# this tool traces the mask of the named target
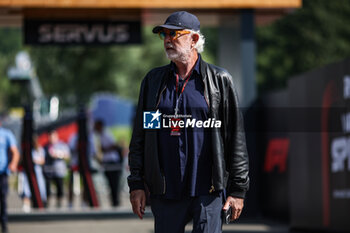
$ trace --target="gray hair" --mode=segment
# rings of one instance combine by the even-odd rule
[[[200,37],[199,38],[197,42],[194,47],[197,51],[198,53],[202,53],[204,51],[205,39],[204,35],[199,31],[189,30],[191,33],[192,34],[196,34]]]

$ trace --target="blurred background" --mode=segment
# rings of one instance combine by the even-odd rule
[[[149,70],[169,63],[163,50],[163,42],[150,31],[155,25],[162,24],[170,13],[177,10],[186,10],[197,15],[201,23],[201,30],[207,40],[202,56],[205,61],[224,67],[232,74],[238,93],[245,121],[250,163],[251,187],[246,200],[244,214],[238,223],[223,227],[225,232],[276,232],[301,231],[350,232],[350,194],[350,39],[350,0],[295,0],[243,1],[239,0],[221,1],[183,1],[169,2],[137,0],[125,2],[105,0],[99,1],[29,1],[0,1],[0,112],[7,113],[3,125],[15,134],[22,157],[18,173],[11,174],[8,202],[10,221],[18,223],[10,227],[15,232],[30,229],[41,232],[34,224],[44,220],[49,221],[64,220],[62,224],[69,226],[68,219],[92,219],[113,218],[119,221],[104,223],[106,233],[119,226],[126,232],[133,225],[126,178],[128,174],[127,157],[135,107],[138,99],[140,83]],[[70,155],[65,161],[67,171],[63,178],[63,198],[54,198],[58,191],[52,182],[52,197],[46,199],[39,195],[31,195],[29,207],[24,199],[23,174],[35,179],[31,151],[34,147],[32,137],[36,134],[39,147],[47,148],[51,131],[57,132],[61,143],[69,147]],[[118,148],[119,160],[111,169],[118,172],[117,205],[110,197],[112,192],[106,174],[107,169],[97,150],[91,151],[89,144],[97,144],[94,122],[103,121],[106,132]],[[152,232],[152,225],[146,218],[143,229],[132,228],[134,232]],[[40,189],[31,178],[27,181],[33,194]],[[89,231],[80,228],[76,231],[97,232],[97,226]],[[55,222],[47,228],[61,227]]]

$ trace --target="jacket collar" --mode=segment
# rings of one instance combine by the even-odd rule
[[[206,72],[208,64],[202,59],[200,61],[200,73],[202,77],[203,81],[207,78],[207,72]]]

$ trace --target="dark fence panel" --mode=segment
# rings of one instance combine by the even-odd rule
[[[297,120],[289,117],[290,159],[289,179],[291,226],[297,228],[320,229],[346,231],[350,230],[349,212],[350,208],[350,142],[349,138],[350,112],[350,59],[342,62],[324,67],[301,75],[290,80],[288,88],[290,111],[296,108],[305,110],[299,113]],[[294,130],[296,125],[302,126],[305,130]]]
[[[288,93],[285,89],[280,91],[271,92],[258,99],[250,108],[245,111],[246,133],[247,142],[250,161],[250,173],[251,183],[247,198],[247,215],[253,216],[253,213],[267,217],[271,217],[281,220],[289,220],[288,193],[288,154],[289,146],[287,113],[288,97]]]

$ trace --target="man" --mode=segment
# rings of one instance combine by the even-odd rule
[[[204,37],[200,32],[200,24],[197,17],[185,11],[172,13],[163,24],[154,28],[152,33],[158,33],[163,40],[166,54],[171,61],[169,65],[153,69],[146,76],[142,82],[131,143],[129,157],[130,175],[128,179],[130,190],[130,199],[134,213],[142,219],[144,213],[146,200],[145,185],[150,190],[151,206],[155,221],[155,233],[173,232],[177,233],[184,232],[185,225],[193,219],[193,232],[209,232],[214,233],[221,232],[222,221],[221,212],[232,208],[232,216],[230,220],[236,220],[240,215],[243,207],[244,197],[249,185],[248,170],[248,162],[242,118],[239,110],[237,97],[231,76],[226,70],[207,63],[200,57],[204,44]],[[159,129],[149,129],[155,124]],[[148,114],[152,114],[152,118],[147,118]],[[159,120],[162,113],[163,121]]]
[[[104,170],[105,175],[107,179],[109,185],[111,202],[113,207],[117,207],[120,203],[119,196],[119,188],[120,178],[122,170],[122,148],[118,146],[115,142],[114,138],[108,133],[104,129],[104,122],[101,120],[96,120],[94,127],[95,137],[97,156],[101,159]]]
[[[57,197],[56,202],[56,207],[62,207],[62,204],[64,192],[64,178],[67,174],[67,167],[66,162],[70,157],[70,150],[67,144],[60,140],[57,131],[53,130],[54,131],[49,132],[49,142],[44,146],[45,152],[45,156],[44,175],[46,180],[47,204],[48,208],[50,204],[51,190],[51,182],[54,181],[57,190],[56,197]]]
[[[70,149],[71,154],[71,158],[69,164],[70,171],[69,174],[69,180],[68,203],[68,207],[71,208],[73,207],[74,198],[73,194],[80,193],[75,189],[80,190],[81,183],[79,173],[79,152],[78,148],[79,142],[79,134],[75,133],[69,138],[68,145]],[[86,154],[87,158],[87,162],[91,173],[96,172],[96,168],[93,165],[94,158],[96,155],[96,150],[92,133],[88,132],[87,139],[87,148]],[[83,191],[82,195],[83,203],[81,204],[85,205],[89,203],[88,196],[88,189],[87,185],[83,185]],[[79,179],[75,179],[76,176]]]
[[[8,182],[8,175],[10,171],[14,172],[18,170],[17,169],[19,158],[19,154],[16,143],[16,140],[12,132],[2,127],[2,118],[5,116],[1,114],[0,119],[0,185],[0,193],[1,215],[1,220],[2,232],[4,233],[8,231],[7,226],[7,204]]]

